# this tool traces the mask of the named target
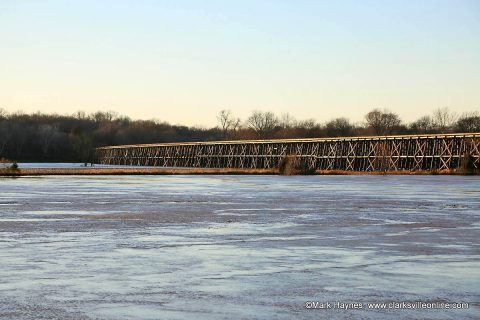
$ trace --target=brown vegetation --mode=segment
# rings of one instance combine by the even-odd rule
[[[273,169],[242,169],[206,168],[135,168],[26,168],[17,170],[7,169],[0,169],[0,176],[28,176],[51,175],[234,175],[241,174],[256,175],[260,174],[262,175],[277,174],[279,170]]]
[[[460,160],[459,174],[460,173],[466,175],[479,175],[480,173],[480,168],[475,168],[474,161],[475,161],[474,157],[470,154],[468,154],[463,156]]]
[[[315,174],[315,169],[309,168],[307,164],[294,156],[286,156],[280,160],[278,166],[278,170],[279,174],[284,175],[310,175]]]
[[[467,172],[462,169],[450,170],[440,170],[430,171],[426,170],[420,171],[381,171],[365,172],[338,170],[307,170],[303,171],[291,166],[291,160],[287,160],[287,165],[290,169],[283,169],[284,171],[278,168],[272,169],[228,169],[206,168],[177,169],[171,168],[37,168],[15,169],[0,169],[0,177],[38,176],[57,175],[280,175],[369,175],[451,175],[480,174],[480,170]]]

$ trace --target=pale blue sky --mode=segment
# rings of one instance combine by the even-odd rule
[[[289,112],[299,119],[312,118],[322,122],[341,115],[360,122],[364,114],[375,107],[387,108],[397,113],[408,122],[439,107],[447,106],[458,112],[480,110],[480,0],[424,1],[350,1],[260,0],[222,1],[178,0],[172,1],[122,0],[41,1],[1,0],[0,7],[0,106],[10,111],[18,110],[69,113],[77,111],[113,110],[136,118],[155,118],[175,123],[209,126],[215,124],[217,111],[226,108],[243,118],[256,109],[280,113]]]

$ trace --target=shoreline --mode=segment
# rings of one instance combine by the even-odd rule
[[[87,167],[83,168],[28,168],[13,170],[12,169],[0,170],[0,176],[32,176],[55,175],[214,175],[223,174],[225,175],[232,174],[269,175],[278,174],[278,170],[268,169],[251,169],[247,170],[243,169],[204,168],[121,168],[96,168]]]
[[[0,176],[5,177],[36,176],[53,176],[82,175],[280,175],[279,169],[246,169],[232,168],[228,169],[222,168],[90,168],[34,168],[12,169],[0,169]],[[314,173],[309,175],[467,175],[461,170],[452,170],[432,171],[427,170],[419,171],[370,171],[366,172],[337,170],[318,170]]]

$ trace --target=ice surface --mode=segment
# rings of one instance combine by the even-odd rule
[[[0,178],[0,318],[13,319],[341,319],[373,318],[378,319],[474,319],[479,317],[480,285],[480,179],[476,177],[444,176],[70,176],[50,177]],[[305,301],[354,302],[424,301],[470,302],[470,308],[462,310],[309,310],[304,308]]]

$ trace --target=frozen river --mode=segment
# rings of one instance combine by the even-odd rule
[[[0,178],[0,319],[317,319],[479,319],[480,313],[480,179],[476,177],[442,176],[94,176],[51,177]],[[450,304],[460,309],[370,308],[368,303],[404,303],[422,302],[427,306]],[[358,304],[362,310],[335,308],[334,303]],[[313,304],[332,303],[328,309],[307,309]]]

